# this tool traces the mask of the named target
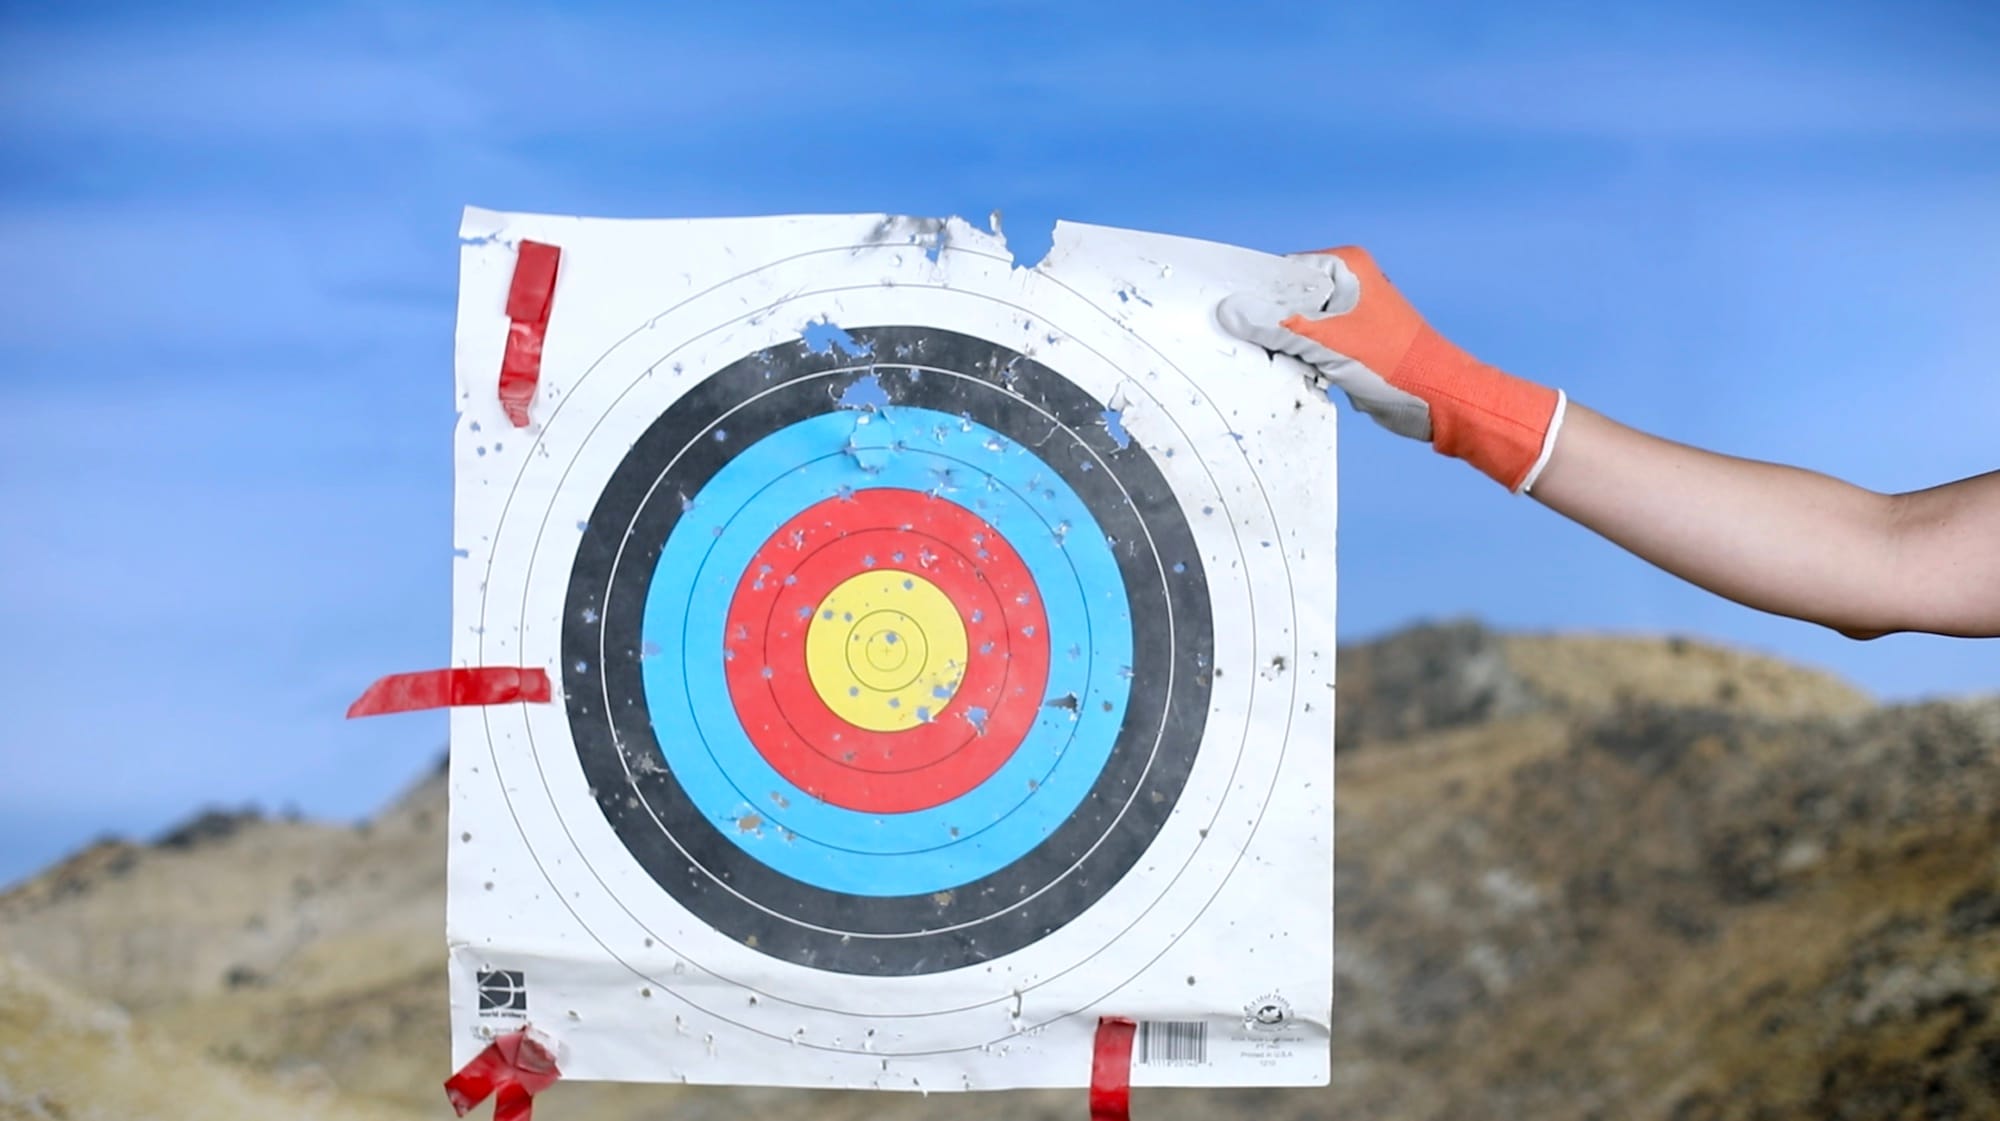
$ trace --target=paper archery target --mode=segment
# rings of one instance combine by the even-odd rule
[[[942,1089],[1075,1085],[1100,1015],[1210,1026],[1210,1065],[1134,1065],[1134,1078],[1183,1085],[1323,1081],[1331,971],[1333,414],[1311,390],[1209,320],[1222,294],[1253,289],[1280,303],[1324,300],[1322,271],[1243,250],[1098,227],[1063,226],[1047,261],[1023,268],[992,235],[957,223],[863,215],[631,223],[478,213],[467,225],[458,342],[452,665],[542,669],[552,700],[452,710],[450,905],[454,1057],[468,1061],[500,1025],[477,1001],[482,973],[514,972],[535,1025],[561,1037],[566,1078]],[[494,379],[507,360],[520,237],[563,249],[527,429],[516,427]],[[1295,1011],[1283,1034],[1237,1038],[1246,1014],[1280,999]]]
[[[903,976],[943,972],[1017,951],[1066,926],[1132,872],[1182,796],[1209,712],[1214,625],[1200,551],[1181,504],[1147,451],[1106,431],[1106,404],[1031,357],[991,341],[928,326],[855,329],[850,349],[774,345],[730,363],[676,399],[629,448],[595,502],[570,572],[561,641],[565,705],[578,759],[605,820],[644,872],[686,909],[739,944],[804,967],[849,974]]]

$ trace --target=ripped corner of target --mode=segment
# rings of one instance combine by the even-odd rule
[[[530,424],[529,408],[538,387],[543,348],[561,251],[557,246],[531,240],[521,241],[506,304],[510,327],[499,376],[498,397],[511,423],[519,429]]]

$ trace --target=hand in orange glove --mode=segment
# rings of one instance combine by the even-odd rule
[[[1325,269],[1334,282],[1333,297],[1322,307],[1285,307],[1252,297],[1231,296],[1218,307],[1217,320],[1228,332],[1271,351],[1290,355],[1312,366],[1323,383],[1342,389],[1355,407],[1398,434],[1428,442],[1440,453],[1463,459],[1518,494],[1532,486],[1551,454],[1567,404],[1562,392],[1521,379],[1479,362],[1434,331],[1377,267],[1364,249],[1345,247],[1297,258]]]

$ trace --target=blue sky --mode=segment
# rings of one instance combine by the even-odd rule
[[[1732,452],[1799,463],[1893,491],[2000,468],[2000,7],[1975,3],[1558,5],[966,3],[894,6],[821,1],[797,4],[263,6],[260,10],[0,4],[0,405],[0,884],[105,831],[146,836],[203,804],[256,802],[340,818],[367,813],[437,758],[446,734],[439,714],[344,723],[342,707],[377,674],[447,661],[452,320],[461,205],[636,217],[877,210],[980,216],[999,206],[1020,255],[1038,257],[1058,216],[1290,250],[1367,243],[1438,326],[1486,358],[1662,434]],[[1503,626],[1688,633],[1775,652],[1901,698],[2000,685],[2000,644],[1901,636],[1861,645],[1692,591],[1466,470],[1350,419],[1342,427],[1342,637],[1359,639],[1420,618],[1473,614]]]

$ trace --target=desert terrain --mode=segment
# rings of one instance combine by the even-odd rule
[[[1508,635],[1464,623],[1424,627],[1342,651],[1339,674],[1334,1085],[1315,1091],[1137,1092],[1137,1119],[1425,1121],[1521,1118],[1541,1120],[2000,1119],[2000,694],[1889,707],[1826,675],[1686,639]],[[0,1118],[77,1121],[444,1118],[447,1067],[443,932],[445,788],[439,771],[362,825],[341,825],[205,810],[162,838],[102,841],[0,894]],[[877,1121],[1083,1118],[1083,1092],[920,1096],[562,1083],[536,1101],[542,1121],[802,1117]]]

